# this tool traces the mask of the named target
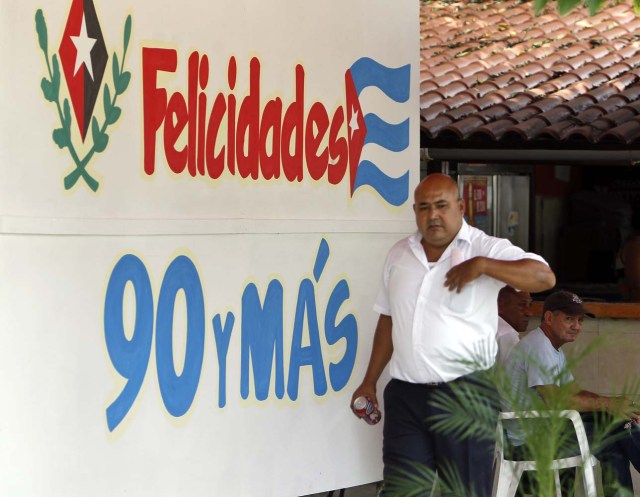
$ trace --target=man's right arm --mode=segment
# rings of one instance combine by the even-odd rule
[[[381,314],[378,320],[375,332],[372,349],[366,373],[361,384],[355,391],[352,397],[351,406],[353,409],[353,403],[358,396],[366,396],[373,402],[376,407],[378,406],[376,391],[377,382],[386,366],[390,360],[393,352],[392,333],[392,320],[391,316]]]
[[[640,415],[640,408],[634,405],[633,401],[625,396],[613,397],[601,396],[593,392],[580,389],[576,383],[572,382],[566,386],[567,390],[554,385],[547,385],[535,387],[542,397],[547,405],[553,408],[557,407],[574,409],[580,412],[599,411],[607,412],[613,415],[629,419],[637,419]]]

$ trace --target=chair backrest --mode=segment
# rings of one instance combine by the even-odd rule
[[[543,411],[531,410],[532,411],[499,412],[496,431],[496,439],[500,449],[503,453],[504,445],[504,433],[503,420],[519,419],[552,418],[550,417],[563,418],[570,420],[574,428],[577,439],[581,457],[584,461],[588,461],[591,456],[588,440],[582,419],[576,410],[569,410],[555,411],[547,410]]]
[[[504,433],[503,420],[546,418],[564,418],[570,420],[574,428],[581,455],[562,459],[556,459],[552,463],[556,470],[556,480],[557,478],[557,468],[562,467],[569,467],[580,466],[583,470],[583,482],[586,495],[596,495],[596,483],[593,468],[597,461],[591,453],[587,436],[580,414],[576,410],[548,411],[534,411],[504,412],[499,413],[497,422],[496,435],[496,464],[504,463],[511,460],[504,458]],[[536,461],[510,461],[524,469],[537,469]],[[560,485],[557,480],[556,485]]]

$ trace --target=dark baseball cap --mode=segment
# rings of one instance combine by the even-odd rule
[[[578,316],[585,315],[595,319],[595,314],[586,311],[585,307],[583,305],[583,301],[577,294],[567,291],[561,290],[553,293],[546,298],[543,305],[543,314],[547,311],[561,311],[570,316]]]

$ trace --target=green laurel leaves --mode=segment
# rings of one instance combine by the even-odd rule
[[[105,83],[103,93],[103,103],[105,119],[103,126],[99,126],[97,119],[93,116],[92,123],[92,137],[94,144],[95,152],[99,153],[105,150],[108,143],[109,137],[106,132],[107,127],[115,123],[121,115],[121,108],[116,105],[117,97],[125,92],[128,87],[131,77],[131,73],[124,70],[124,62],[130,38],[131,28],[131,16],[129,15],[125,22],[123,41],[124,48],[122,65],[119,64],[118,56],[116,52],[113,53],[112,62],[112,75],[115,92],[112,100],[109,85]]]
[[[99,153],[105,150],[108,143],[109,138],[107,134],[101,130],[95,117],[93,117],[92,122],[92,136],[94,144],[93,148],[95,152]]]
[[[62,123],[62,127],[58,128],[53,131],[53,139],[56,144],[62,149],[71,145],[70,133],[71,124],[71,120],[70,107],[68,99],[64,99],[64,107]]]
[[[56,105],[61,126],[53,131],[52,137],[57,146],[61,149],[67,148],[76,166],[74,170],[65,177],[63,182],[65,189],[71,189],[81,177],[93,192],[97,191],[99,184],[89,173],[86,169],[94,154],[103,152],[107,147],[109,140],[107,128],[117,122],[123,112],[116,104],[117,98],[125,92],[129,85],[132,73],[123,70],[131,33],[131,15],[127,16],[124,27],[122,64],[119,63],[117,53],[113,52],[112,63],[113,86],[115,91],[112,97],[109,85],[105,83],[103,95],[104,120],[101,125],[95,115],[92,119],[91,124],[92,147],[82,159],[79,157],[71,138],[71,127],[72,119],[69,101],[66,97],[62,105],[60,103],[60,85],[61,77],[57,53],[49,59],[47,27],[42,10],[38,9],[35,16],[35,20],[38,42],[46,60],[48,76],[43,78],[41,82],[41,89],[46,100]]]
[[[40,8],[36,13],[35,19],[36,23],[36,30],[37,32],[39,45],[45,54],[48,54],[48,38],[46,25],[43,13]]]
[[[52,60],[53,64],[53,73],[50,80],[44,77],[41,82],[41,87],[44,95],[47,101],[54,102],[58,99],[59,90],[60,86],[60,72],[59,67],[58,60],[56,55],[54,55]]]

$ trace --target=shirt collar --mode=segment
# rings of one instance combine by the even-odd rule
[[[518,333],[509,323],[500,316],[498,314],[498,335],[510,333],[514,333],[517,335]]]
[[[460,247],[465,244],[470,245],[471,243],[471,228],[463,218],[461,228],[447,248],[438,262],[442,261],[448,258],[453,247]],[[421,233],[417,229],[409,238],[409,242],[415,254],[423,254],[425,265],[426,263],[426,256],[424,256],[424,250],[421,243],[422,237]],[[419,259],[423,259],[420,256]]]
[[[450,245],[454,245],[459,246],[461,241],[471,244],[471,229],[467,222],[463,218],[461,228],[452,241]],[[420,244],[422,237],[421,233],[417,230],[410,236],[411,243],[416,244]]]
[[[452,242],[457,242],[457,245],[460,246],[460,240],[469,244],[471,243],[471,229],[467,222],[463,218],[461,227],[458,233]]]

